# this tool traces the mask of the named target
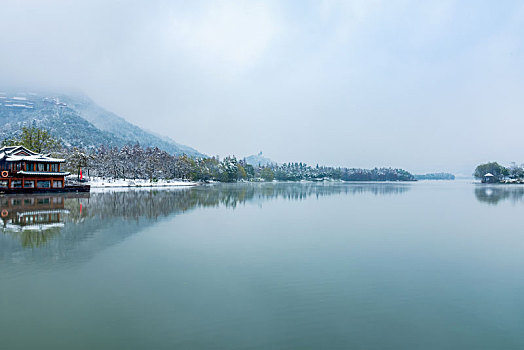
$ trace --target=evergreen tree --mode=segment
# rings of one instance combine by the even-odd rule
[[[19,137],[15,137],[8,139],[4,139],[2,142],[2,146],[14,146],[21,145],[35,152],[40,153],[56,152],[60,150],[61,146],[60,142],[52,136],[48,130],[38,128],[34,125],[30,126],[23,126],[21,130],[21,134]]]
[[[269,182],[274,180],[275,176],[274,172],[268,167],[264,167],[261,172],[261,176],[264,180]]]

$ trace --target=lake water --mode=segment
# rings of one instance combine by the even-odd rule
[[[127,190],[76,195],[0,196],[3,230],[0,234],[0,349],[524,349],[524,186],[483,186],[459,181],[445,182],[355,184],[237,184],[170,190]]]

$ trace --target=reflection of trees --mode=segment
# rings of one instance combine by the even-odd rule
[[[16,239],[20,240],[22,247],[27,248],[34,248],[43,246],[49,241],[60,234],[60,227],[56,227],[52,229],[42,230],[22,230],[17,232],[15,231],[6,231],[10,236]]]
[[[475,188],[475,195],[478,201],[490,204],[497,205],[501,201],[509,200],[514,203],[524,201],[524,188],[519,185],[504,185],[486,186],[482,185]]]
[[[88,205],[84,206],[84,214],[99,217],[103,219],[113,216],[132,218],[146,217],[153,218],[160,216],[166,216],[172,213],[183,212],[198,207],[216,207],[221,205],[234,209],[237,205],[253,201],[262,201],[277,198],[282,198],[288,200],[303,200],[312,196],[321,197],[339,194],[353,195],[357,194],[368,193],[375,195],[402,194],[410,189],[410,184],[323,184],[271,183],[269,184],[223,184],[211,186],[201,186],[193,188],[173,191],[167,190],[107,192],[91,194]],[[71,209],[72,213],[78,212]]]
[[[318,198],[333,195],[352,195],[369,194],[378,196],[402,194],[410,189],[411,184],[383,183],[364,184],[330,183],[266,183],[250,184],[226,184],[203,186],[182,189],[138,190],[95,192],[89,195],[58,194],[37,197],[31,196],[8,197],[4,204],[0,200],[0,210],[7,208],[10,216],[4,219],[4,233],[20,241],[23,247],[38,247],[48,244],[52,238],[56,238],[61,232],[70,237],[60,240],[70,244],[86,238],[96,230],[111,227],[117,222],[125,222],[134,226],[137,231],[140,226],[149,222],[178,213],[182,213],[195,208],[224,206],[228,208],[234,208],[245,203],[256,201],[261,202],[277,198],[294,201],[300,201],[312,196]],[[23,214],[29,217],[38,212],[61,209],[63,214],[51,217],[56,221],[45,222],[50,228],[42,229],[45,225],[30,229],[17,219]],[[122,235],[133,233],[129,230]],[[12,203],[20,203],[15,208]],[[11,229],[5,228],[8,222]],[[78,233],[69,235],[73,231]],[[60,228],[57,224],[65,226]]]

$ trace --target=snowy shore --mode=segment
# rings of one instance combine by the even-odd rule
[[[134,180],[130,179],[127,180],[119,179],[100,178],[92,177],[85,183],[91,186],[91,188],[117,188],[130,187],[145,187],[149,188],[158,187],[184,187],[195,186],[198,184],[196,182],[177,180],[160,180],[152,182],[148,180],[138,179]]]

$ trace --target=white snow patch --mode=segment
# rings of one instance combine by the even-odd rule
[[[126,187],[144,187],[148,188],[159,187],[186,187],[195,186],[198,184],[195,182],[179,180],[160,180],[153,182],[148,181],[150,180],[138,179],[134,180],[130,179],[122,180],[124,179],[115,179],[107,178],[91,177],[87,183],[93,188],[103,188]],[[69,178],[75,179],[78,177],[76,176],[72,176]]]
[[[65,224],[63,223],[50,223],[48,224],[33,224],[24,226],[20,226],[12,224],[8,224],[6,225],[6,229],[10,231],[20,232],[25,231],[44,231],[53,228],[57,228],[55,227],[61,228],[65,226]]]
[[[32,109],[35,107],[31,106],[30,106],[22,104],[5,104],[6,107],[16,107]]]

